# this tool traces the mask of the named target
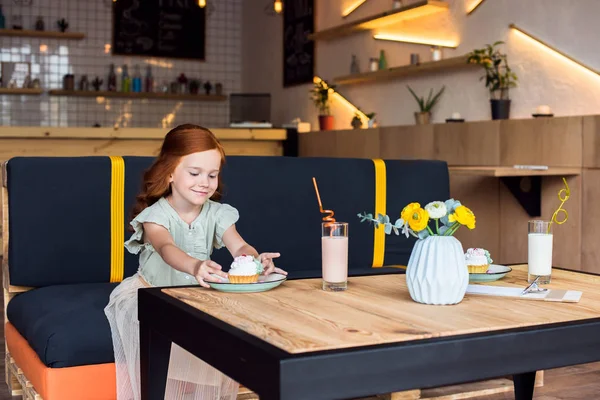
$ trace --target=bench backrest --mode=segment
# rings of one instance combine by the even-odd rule
[[[335,220],[349,222],[349,267],[352,273],[369,270],[373,266],[374,250],[374,230],[372,225],[358,222],[357,212],[375,212],[375,193],[384,184],[387,213],[395,217],[407,203],[417,201],[423,204],[435,200],[446,200],[450,194],[447,164],[439,161],[403,160],[386,160],[383,178],[376,185],[376,169],[373,161],[364,159],[267,157],[230,156],[223,171],[224,193],[223,201],[239,209],[240,217],[237,227],[242,236],[259,251],[277,251],[283,254],[277,263],[294,277],[320,276],[321,262],[320,228],[323,216],[319,211],[312,180],[316,176],[324,208],[335,210]],[[140,188],[142,175],[152,162],[152,157],[127,157],[119,158],[99,157],[18,157],[10,160],[6,167],[9,219],[8,258],[11,285],[37,287],[58,284],[118,281],[135,273],[138,267],[138,258],[123,250],[123,243],[130,235],[128,228],[131,207]],[[392,235],[385,237],[384,265],[406,265],[415,239]],[[227,269],[232,258],[225,248],[213,252],[213,258]],[[125,179],[119,178],[123,169]]]

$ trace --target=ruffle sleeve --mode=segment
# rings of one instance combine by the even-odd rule
[[[220,204],[219,208],[216,215],[216,223],[215,230],[214,247],[218,249],[224,246],[222,239],[224,234],[227,229],[238,221],[239,217],[239,212],[233,207],[227,204]]]
[[[159,208],[157,202],[151,206],[146,208],[135,217],[130,223],[134,230],[134,232],[130,238],[130,239],[125,242],[125,247],[131,254],[137,254],[146,246],[150,245],[143,243],[143,223],[150,222],[163,226],[170,231],[170,224],[167,215]]]

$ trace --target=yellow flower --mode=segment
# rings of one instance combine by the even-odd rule
[[[454,213],[449,215],[448,222],[457,222],[462,225],[467,226],[470,230],[475,228],[476,219],[474,213],[470,209],[466,207],[461,205],[455,209]]]
[[[426,210],[422,208],[417,208],[419,209],[414,210],[411,216],[408,221],[409,226],[413,231],[418,232],[426,228],[429,220],[429,215]]]
[[[407,222],[411,219],[413,214],[415,210],[417,210],[421,208],[420,204],[415,202],[416,203],[411,203],[406,206],[402,211],[400,216],[403,220]]]
[[[429,214],[425,209],[421,208],[420,204],[415,202],[416,203],[411,203],[404,208],[401,213],[401,217],[409,226],[413,231],[418,232],[426,228],[429,220]]]

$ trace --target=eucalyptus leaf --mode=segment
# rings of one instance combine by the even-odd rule
[[[390,234],[392,230],[392,226],[389,222],[384,225],[385,226],[384,231],[385,229],[385,234]]]
[[[426,229],[424,230],[423,230],[418,233],[418,238],[420,239],[424,239],[431,235],[430,234],[428,230]]]

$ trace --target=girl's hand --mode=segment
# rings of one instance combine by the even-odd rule
[[[274,272],[285,275],[287,275],[287,272],[279,268],[276,268],[273,261],[273,258],[278,258],[280,255],[280,253],[261,253],[258,257],[264,268],[263,275],[267,276],[268,275]]]
[[[211,288],[205,281],[212,282],[220,282],[219,279],[211,275],[212,274],[225,278],[227,278],[227,274],[222,271],[222,267],[217,263],[211,260],[207,260],[203,261],[199,261],[196,267],[195,277],[201,286],[207,288]]]

